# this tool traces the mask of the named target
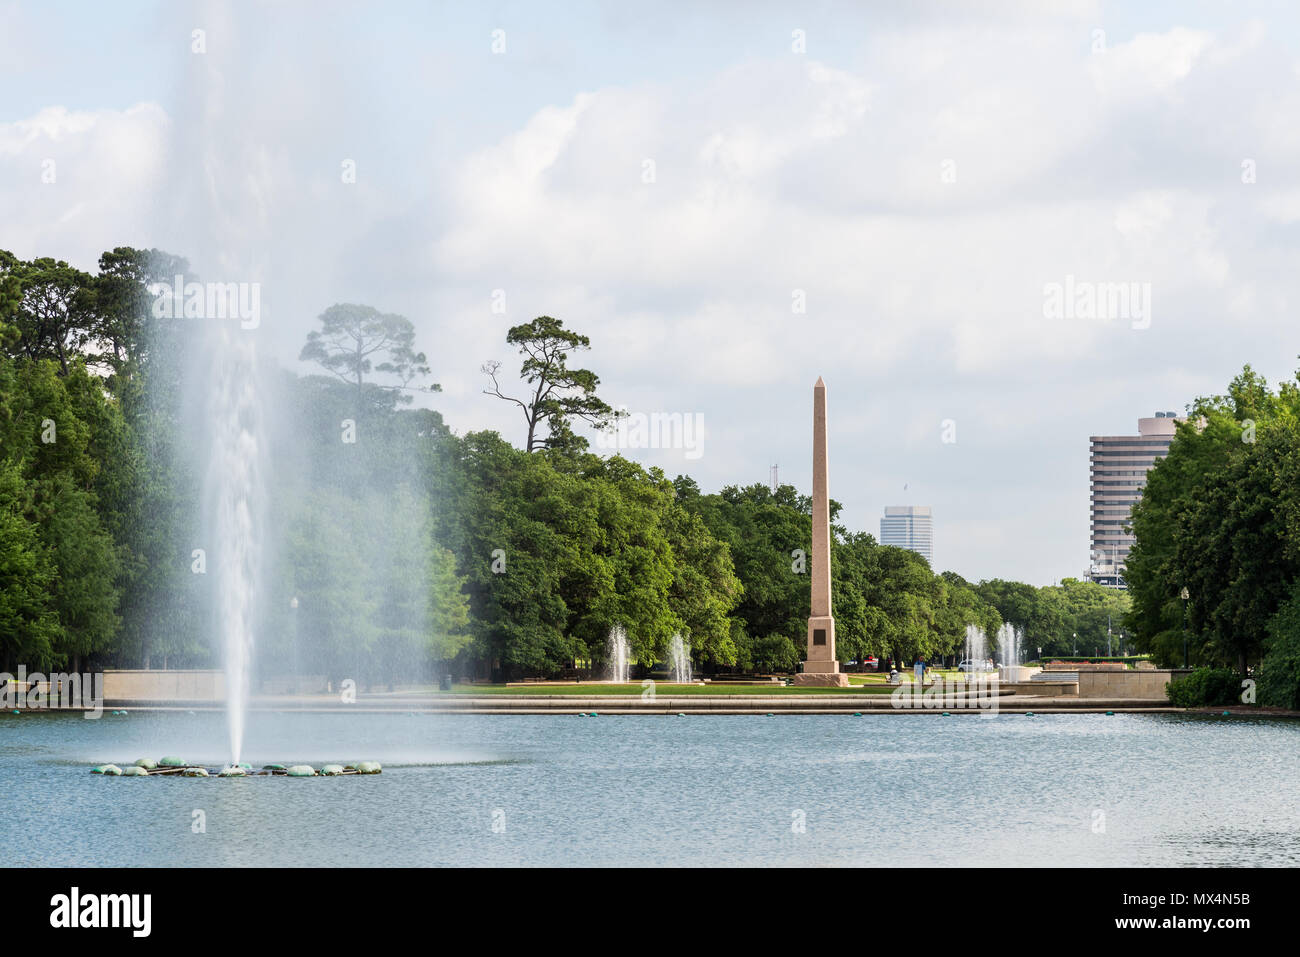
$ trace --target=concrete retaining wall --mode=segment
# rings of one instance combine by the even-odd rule
[[[1188,673],[1182,669],[1159,669],[1136,671],[1098,671],[1094,672],[1080,671],[1079,676],[1078,693],[1080,698],[1153,699],[1166,699],[1165,685],[1175,677],[1180,677]]]
[[[106,701],[196,702],[211,701],[216,702],[225,700],[224,675],[219,670],[105,670],[104,675],[104,697]]]

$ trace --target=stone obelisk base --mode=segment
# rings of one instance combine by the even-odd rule
[[[829,616],[818,616],[808,619],[807,656],[803,672],[794,676],[793,684],[797,686],[848,687],[850,683],[847,676],[839,671],[839,661],[831,657],[834,653],[834,619]]]
[[[837,672],[820,672],[814,673],[804,672],[793,676],[793,686],[831,687],[849,687],[850,683],[846,674]],[[838,667],[838,662],[831,662],[828,664]],[[819,663],[807,662],[806,667]]]

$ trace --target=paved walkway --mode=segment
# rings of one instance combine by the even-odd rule
[[[1016,713],[1124,713],[1179,712],[1164,699],[1082,699],[1070,697],[1003,694],[994,699],[939,696],[922,700],[912,707],[897,708],[889,694],[858,695],[845,693],[762,695],[699,695],[642,697],[638,695],[514,695],[506,693],[488,695],[428,694],[359,695],[355,703],[344,704],[337,695],[256,696],[250,704],[253,711],[362,712],[366,713],[575,714],[580,713],[617,714],[869,714]],[[107,701],[104,707],[143,710],[224,710],[223,702]]]

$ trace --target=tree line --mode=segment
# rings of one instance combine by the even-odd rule
[[[610,428],[620,415],[599,395],[600,377],[576,364],[590,340],[547,315],[508,329],[504,340],[522,356],[517,386],[508,383],[497,360],[484,365],[485,395],[520,408],[522,448],[493,432],[453,433],[436,410],[413,407],[413,395],[439,392],[408,318],[342,302],[322,312],[299,357],[319,370],[308,375],[275,368],[265,400],[280,411],[270,426],[267,553],[257,660],[263,675],[309,672],[389,684],[427,678],[440,671],[481,678],[552,676],[604,668],[608,631],[623,626],[635,661],[647,669],[664,660],[672,636],[682,634],[700,671],[794,671],[802,658],[809,603],[811,501],[791,486],[731,486],[705,494],[693,479],[592,452],[577,427]],[[51,259],[24,261],[0,251],[0,652],[7,667],[213,667],[221,661],[210,639],[215,608],[211,577],[200,574],[204,477],[190,361],[205,348],[201,322],[154,315],[152,286],[191,272],[185,260],[159,251],[120,248],[104,254],[94,274]],[[969,624],[993,636],[1005,621],[1024,629],[1026,651],[1046,657],[1103,648],[1106,627],[1128,610],[1125,595],[1072,578],[1048,587],[935,573],[922,557],[838,525],[839,504],[832,502],[834,610],[841,661],[960,658]]]

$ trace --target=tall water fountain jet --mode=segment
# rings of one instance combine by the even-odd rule
[[[216,623],[224,660],[231,765],[240,763],[248,704],[257,592],[262,570],[261,505],[264,478],[262,460],[264,450],[257,383],[256,341],[228,322],[213,330],[208,373],[207,419],[210,431],[207,468],[208,510],[206,525],[214,550]]]
[[[615,683],[626,683],[629,679],[629,646],[625,630],[622,625],[615,625],[610,630],[607,642],[607,654],[609,662],[610,673],[609,680]]]
[[[680,633],[675,633],[670,640],[668,662],[673,681],[677,683],[690,683],[692,679],[692,672],[690,654]]]
[[[983,630],[975,625],[971,624],[966,626],[965,643],[965,660],[971,663],[977,673],[982,673],[984,669],[984,663],[987,658],[987,639]],[[965,676],[968,682],[972,673],[968,671]]]
[[[997,636],[998,652],[1001,664],[999,671],[1002,679],[1008,681],[1021,681],[1026,679],[1021,666],[1023,631],[1010,623],[1004,623],[999,629]]]
[[[1005,667],[1019,667],[1021,651],[1021,632],[1013,625],[1005,622],[999,629],[997,636],[998,651],[1001,663]]]

